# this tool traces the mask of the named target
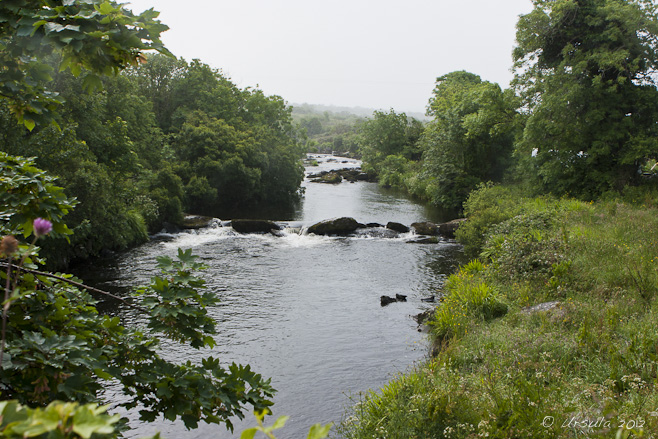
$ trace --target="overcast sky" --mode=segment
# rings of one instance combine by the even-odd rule
[[[393,108],[397,111],[424,112],[437,77],[456,70],[467,70],[506,88],[511,80],[511,54],[515,40],[515,27],[519,16],[532,10],[531,0],[324,0],[133,0],[127,7],[138,13],[151,7],[161,12],[160,19],[171,28],[163,36],[164,43],[177,56],[189,60],[197,58],[215,68],[220,69],[241,88],[257,86],[269,95],[280,95],[290,103],[305,103],[383,109]]]

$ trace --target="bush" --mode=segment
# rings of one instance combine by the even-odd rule
[[[467,264],[457,273],[452,275],[448,278],[444,287],[445,292],[441,304],[436,311],[433,318],[430,322],[433,334],[438,339],[443,340],[465,334],[473,322],[485,321],[505,315],[508,310],[507,305],[501,301],[500,297],[495,289],[480,276],[486,268],[480,261],[474,260]]]

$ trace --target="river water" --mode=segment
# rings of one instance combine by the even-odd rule
[[[323,237],[299,234],[290,230],[282,236],[237,234],[229,227],[218,226],[191,232],[160,236],[147,244],[92,267],[81,268],[77,274],[95,285],[116,291],[147,283],[156,272],[154,259],[159,255],[175,256],[178,248],[191,248],[210,268],[201,274],[222,302],[208,311],[218,322],[217,346],[211,350],[196,350],[162,342],[162,356],[172,360],[193,360],[212,355],[228,365],[232,362],[247,364],[265,377],[272,377],[272,386],[278,390],[269,424],[278,416],[288,415],[292,417],[277,436],[281,439],[304,438],[311,423],[338,422],[360,392],[378,388],[428,355],[427,336],[419,331],[412,316],[432,307],[420,299],[434,294],[461,259],[461,248],[454,243],[424,244],[409,243],[411,236],[407,233],[394,238],[377,237],[375,232],[356,237]],[[329,185],[305,181],[305,196],[298,209],[287,218],[273,218],[290,226],[303,227],[328,218],[350,216],[363,223],[396,221],[407,225],[419,221],[442,222],[441,214],[396,193],[379,188],[376,184],[363,182]],[[236,420],[235,433],[231,434],[222,426],[202,424],[197,430],[186,431],[182,422],[143,424],[134,419],[129,437],[142,437],[159,431],[168,439],[214,438],[219,439],[237,438],[242,430],[256,424],[253,416],[248,412],[245,421]],[[316,156],[321,166],[308,168],[309,172],[358,166],[358,162],[331,156]],[[142,324],[139,316],[117,304],[104,304],[104,311],[122,316],[127,324]],[[380,307],[380,295],[407,294],[407,301]]]

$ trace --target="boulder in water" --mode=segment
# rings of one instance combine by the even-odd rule
[[[436,224],[429,222],[417,222],[411,224],[411,228],[414,229],[415,233],[419,235],[426,235],[433,236],[439,234],[439,228]]]
[[[354,218],[348,217],[341,217],[322,221],[313,225],[308,228],[308,233],[312,233],[318,235],[344,235],[355,231],[359,227],[359,223]]]
[[[281,226],[269,220],[243,219],[235,219],[230,222],[234,230],[240,233],[269,233],[273,230],[281,230]]]
[[[380,297],[380,300],[381,306],[385,306],[389,304],[397,301],[395,298],[383,295],[383,296]]]
[[[437,236],[422,236],[420,237],[415,237],[406,241],[407,243],[418,244],[436,244],[440,242],[440,238]]]
[[[211,217],[196,215],[186,215],[181,225],[181,228],[186,229],[197,229],[206,228],[213,224],[215,219]]]
[[[454,238],[455,233],[461,224],[466,221],[465,217],[460,219],[456,219],[446,223],[439,224],[438,226],[440,234],[450,238]]]
[[[397,232],[402,233],[407,233],[411,230],[406,226],[400,223],[394,222],[388,222],[386,226],[386,228],[397,231]]]

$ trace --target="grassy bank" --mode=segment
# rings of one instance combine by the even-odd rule
[[[658,394],[656,390],[658,366],[658,215],[656,193],[628,194],[626,203],[618,200],[589,203],[567,199],[525,198],[512,188],[488,187],[474,192],[465,206],[469,221],[458,233],[468,253],[478,257],[450,277],[444,287],[444,298],[431,324],[438,353],[435,358],[390,382],[385,388],[364,396],[339,428],[347,438],[439,438],[616,437],[654,437],[658,431]],[[539,311],[530,307],[551,301]]]

